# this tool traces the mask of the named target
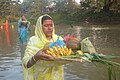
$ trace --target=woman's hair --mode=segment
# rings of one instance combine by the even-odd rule
[[[44,21],[50,19],[51,21],[51,17],[47,16],[43,16],[42,19],[42,25]]]
[[[21,17],[24,16],[26,16],[22,14]]]

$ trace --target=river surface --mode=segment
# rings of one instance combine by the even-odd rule
[[[116,55],[120,56],[120,25],[89,25],[79,26],[81,25],[70,27],[72,26],[66,25],[56,25],[56,34],[63,36],[70,34],[72,34],[81,39],[81,40],[87,37],[89,37],[89,38],[95,47],[98,52],[101,53],[108,55]],[[21,48],[19,47],[19,43],[17,29],[16,27],[12,28],[10,25],[8,30],[7,30],[4,28],[0,28],[0,80],[23,80],[21,62]],[[83,63],[77,62],[72,62],[72,63],[64,65],[65,74],[65,80],[108,80],[107,72],[105,67],[97,66],[99,67],[94,66],[92,63],[86,62],[81,62]],[[29,32],[29,36],[30,36],[34,35],[34,28],[32,28],[30,34]],[[119,62],[120,62],[120,58],[119,60],[115,60]]]

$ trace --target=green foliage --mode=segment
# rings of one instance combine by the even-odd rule
[[[71,24],[75,23],[75,21],[71,19],[73,19],[74,18],[68,19],[68,17],[69,17],[67,13],[52,13],[50,14],[49,14],[52,18],[56,25],[57,24]]]

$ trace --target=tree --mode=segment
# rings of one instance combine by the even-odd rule
[[[12,0],[6,0],[8,1],[4,0],[0,0],[0,15],[3,17],[7,15],[9,15],[10,11],[9,12],[10,6],[9,8],[10,5],[10,1]]]
[[[48,1],[50,0],[25,0],[22,5],[22,13],[24,14],[28,14],[26,15],[33,19],[34,18],[36,18],[41,15],[44,11],[45,6],[49,5],[48,4]]]
[[[18,2],[10,0],[0,0],[0,13],[2,17],[8,16],[11,15],[18,15],[18,14],[20,10],[19,11],[20,7],[20,3],[19,5]]]
[[[111,9],[112,7],[112,10],[114,6],[114,9],[119,9],[120,5],[119,7],[120,3],[119,4],[118,0],[81,0],[80,4],[81,2],[81,7],[90,11],[91,10],[97,12],[104,11],[105,12],[109,12]]]
[[[74,1],[76,0],[56,0],[56,4],[55,9],[57,12],[67,12],[68,13],[75,12],[78,7],[78,4]]]

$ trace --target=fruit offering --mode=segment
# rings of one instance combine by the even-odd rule
[[[72,52],[71,47],[69,50],[68,48],[64,46],[65,47],[54,46],[52,48],[48,48],[46,51],[46,54],[50,55],[54,57],[65,56],[71,55]]]

